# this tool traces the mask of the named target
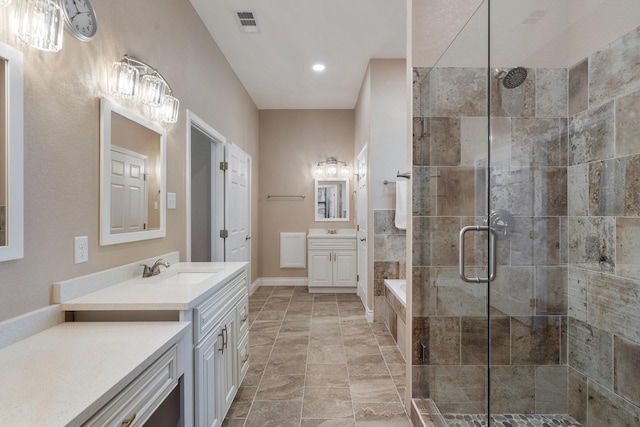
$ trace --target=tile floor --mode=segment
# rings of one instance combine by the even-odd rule
[[[224,422],[223,427],[365,427],[400,427],[411,426],[400,397],[404,396],[405,362],[394,341],[384,324],[367,324],[362,306],[357,296],[352,294],[309,294],[306,287],[259,287],[250,298],[250,369]]]

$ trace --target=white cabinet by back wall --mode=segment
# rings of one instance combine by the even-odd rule
[[[356,293],[357,279],[356,273],[357,261],[356,241],[355,237],[323,238],[308,237],[308,280],[309,292],[333,292]]]

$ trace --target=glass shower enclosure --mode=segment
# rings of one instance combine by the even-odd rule
[[[413,106],[412,369],[412,395],[421,412],[437,425],[466,426],[484,425],[509,426],[529,425],[640,426],[640,27],[640,2],[603,0],[479,0],[477,11],[434,66],[413,68]],[[429,41],[413,39],[413,45]]]

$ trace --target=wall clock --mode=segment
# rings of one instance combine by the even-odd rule
[[[94,8],[90,0],[64,0],[61,2],[65,19],[65,23],[68,31],[81,41],[90,41],[95,35],[97,31],[97,20]]]

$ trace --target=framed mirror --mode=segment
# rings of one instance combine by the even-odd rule
[[[325,179],[315,179],[315,222],[334,221],[349,221],[349,180],[336,178],[334,179],[329,178]]]
[[[166,132],[164,128],[144,118],[105,98],[101,98],[100,145],[100,246],[165,237],[166,232]]]
[[[24,77],[23,56],[21,52],[0,42],[0,261],[19,259],[24,258],[24,152],[23,146],[24,130],[23,126],[24,96]]]

